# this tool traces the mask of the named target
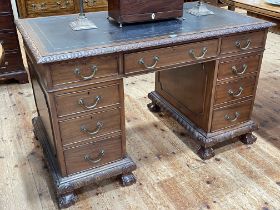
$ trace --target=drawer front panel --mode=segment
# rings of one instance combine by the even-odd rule
[[[237,52],[245,52],[255,48],[260,48],[264,47],[265,41],[265,31],[260,31],[258,32],[248,33],[232,36],[222,38],[221,53],[222,54]]]
[[[211,131],[213,132],[214,131],[232,126],[236,125],[240,123],[248,121],[250,118],[252,102],[253,101],[249,100],[244,102],[238,103],[228,106],[214,110],[213,114]]]
[[[0,22],[1,30],[13,30],[14,32],[14,28],[13,15],[11,14],[0,14]]]
[[[160,12],[164,12],[172,10],[182,10],[183,8],[183,0],[152,0],[154,1],[146,0],[139,0],[135,1],[127,0],[121,0],[121,8],[122,14],[126,15],[133,14],[149,13]]]
[[[69,84],[79,82],[85,83],[94,81],[96,79],[108,76],[114,76],[118,75],[118,56],[106,56],[102,57],[85,59],[83,61],[79,61],[67,62],[55,64],[51,66],[51,71],[53,83],[54,85],[65,84]]]
[[[10,0],[1,0],[0,7],[0,12],[12,12],[10,2]]]
[[[5,53],[5,55],[4,60],[0,66],[0,71],[2,72],[6,72],[12,70],[14,70],[18,68],[22,69],[22,59],[21,54],[17,52],[12,52],[14,53]]]
[[[63,121],[59,123],[61,135],[62,143],[64,145],[66,145],[74,143],[78,143],[92,138],[96,138],[110,133],[116,132],[121,130],[121,119],[120,117],[121,113],[121,109],[114,109],[109,111],[103,112],[93,113]]]
[[[84,0],[84,9],[86,12],[99,11],[107,10],[108,9],[108,5],[107,0]]]
[[[183,64],[183,63],[195,61],[200,60],[207,58],[216,57],[218,52],[218,39],[213,40],[205,41],[197,43],[193,43],[172,47],[162,48],[154,50],[149,50],[141,52],[135,53],[126,54],[124,58],[125,64],[125,73],[127,74],[135,72],[139,72],[155,70],[159,68],[175,65]]]
[[[79,113],[87,111],[99,109],[108,106],[113,105],[120,104],[120,89],[119,84],[111,84],[111,85],[88,89],[78,89],[77,91],[64,93],[60,95],[56,95],[56,99],[58,116],[63,116],[75,113]]]
[[[257,72],[258,70],[260,59],[260,55],[256,55],[254,56],[239,58],[235,60],[225,61],[226,62],[221,61],[219,65],[218,78],[218,80],[229,78],[242,76],[248,73]]]
[[[18,40],[17,38],[17,34],[14,32],[7,32],[5,33],[0,33],[0,43],[2,40],[2,44],[5,50],[5,51],[10,50],[19,50]]]
[[[27,0],[26,3],[27,14],[31,15],[34,14],[38,14],[39,16],[43,16],[40,14],[49,13],[53,13],[57,12],[58,13],[68,12],[74,11],[75,8],[73,0]]]
[[[68,174],[71,174],[85,170],[97,167],[114,161],[122,159],[122,148],[121,137],[114,137],[108,139],[97,142],[92,143],[71,149],[65,150],[64,152],[67,171]]]
[[[183,10],[170,10],[172,11],[164,12],[146,13],[140,14],[122,15],[120,19],[122,20],[119,22],[128,23],[140,22],[149,21],[154,21],[163,19],[167,19],[178,18],[183,16]]]
[[[220,104],[225,102],[229,102],[235,100],[240,99],[244,97],[252,96],[254,93],[256,78],[255,76],[251,76],[253,77],[242,78],[232,81],[224,83],[218,84],[216,87],[215,100],[215,104]]]

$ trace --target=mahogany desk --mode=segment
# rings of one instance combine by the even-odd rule
[[[136,182],[132,172],[137,167],[126,153],[123,77],[149,73],[156,71],[156,79],[155,91],[148,95],[152,102],[148,107],[153,111],[168,111],[176,119],[201,146],[199,154],[202,159],[214,157],[213,145],[239,136],[244,143],[252,143],[257,139],[250,133],[258,128],[250,119],[268,27],[272,25],[271,23],[214,7],[207,6],[216,13],[212,16],[198,17],[184,13],[184,19],[142,24],[127,25],[122,28],[107,20],[107,12],[92,13],[87,16],[100,28],[96,30],[80,31],[72,31],[68,24],[77,16],[73,15],[17,20],[17,26],[23,36],[38,114],[33,120],[35,135],[41,142],[54,181],[60,207],[67,207],[77,200],[74,190],[83,186],[114,176],[120,176],[123,184],[128,185]],[[195,3],[187,3],[184,7],[191,8]]]

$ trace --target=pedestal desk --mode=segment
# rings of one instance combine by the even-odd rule
[[[155,91],[150,93],[149,98],[153,101],[148,106],[151,111],[165,111],[171,114],[201,146],[198,152],[201,158],[206,159],[215,155],[212,147],[216,144],[239,136],[244,143],[253,143],[256,138],[250,133],[257,129],[257,125],[250,119],[253,106],[261,62],[266,39],[267,30],[272,24],[262,20],[244,16],[219,8],[208,6],[216,15],[197,17],[184,13],[184,18],[159,22],[131,25],[126,25],[122,28],[107,19],[107,12],[90,13],[86,15],[100,28],[95,30],[81,31],[72,31],[68,24],[76,17],[72,15],[18,20],[17,25],[23,37],[29,65],[38,114],[33,120],[35,135],[41,142],[55,185],[60,207],[67,207],[77,200],[74,190],[83,186],[114,176],[120,176],[124,185],[130,185],[136,181],[132,173],[136,166],[126,153],[125,118],[123,81],[124,77],[155,72]],[[195,5],[197,3],[185,3],[185,10]]]

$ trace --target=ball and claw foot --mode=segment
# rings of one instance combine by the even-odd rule
[[[202,146],[201,146],[197,153],[201,159],[206,160],[207,160],[215,156],[215,152],[214,152],[213,148],[206,148]]]
[[[241,142],[248,145],[251,144],[253,144],[257,139],[258,138],[251,133],[247,133],[247,134],[242,135],[239,137]]]
[[[65,194],[61,195],[58,195],[58,202],[59,208],[67,208],[76,203],[78,199],[78,196],[73,192]]]
[[[156,113],[161,111],[161,109],[157,104],[153,103],[148,103],[150,104],[147,104],[148,109],[152,112]]]
[[[123,174],[121,177],[121,182],[122,186],[129,186],[135,183],[136,181],[136,180],[135,176],[131,173],[129,174]]]

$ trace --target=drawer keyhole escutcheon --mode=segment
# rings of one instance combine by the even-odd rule
[[[88,76],[85,76],[81,75],[81,70],[78,66],[74,71],[74,74],[80,78],[85,81],[87,80],[91,80],[96,74],[98,69],[96,65],[93,65],[91,68],[91,70],[92,74]]]
[[[103,123],[99,121],[96,123],[96,129],[93,131],[88,130],[83,124],[80,128],[81,131],[86,133],[92,136],[97,135],[103,126]]]
[[[231,89],[228,90],[228,93],[230,96],[237,97],[241,96],[242,93],[244,89],[242,89],[244,88],[240,86],[237,92],[236,93]]]
[[[236,41],[235,44],[236,47],[242,50],[246,50],[250,47],[251,43],[251,40],[249,39],[247,39],[244,45],[244,47],[240,46],[242,45],[240,40]]]
[[[208,50],[207,47],[203,47],[201,50],[201,55],[200,56],[196,56],[195,54],[195,50],[194,49],[190,49],[189,52],[189,53],[194,59],[199,60],[204,58]]]
[[[91,109],[96,108],[96,107],[100,101],[102,97],[100,96],[96,96],[95,99],[95,103],[92,105],[87,106],[85,103],[83,98],[79,99],[78,104],[85,109]]]
[[[226,114],[224,118],[226,118],[224,119],[230,122],[234,122],[239,118],[240,114],[239,112],[235,112],[234,116],[229,116],[231,115]]]
[[[104,156],[105,155],[105,151],[103,149],[101,150],[100,151],[97,157],[95,158],[93,158],[89,155],[88,154],[84,156],[84,158],[85,160],[94,164],[100,162]]]
[[[144,58],[141,58],[138,62],[139,64],[144,66],[145,68],[150,69],[154,69],[157,65],[160,59],[158,56],[153,56],[154,65],[153,63],[151,66],[147,66],[144,60]]]
[[[248,67],[248,65],[244,64],[243,63],[242,70],[243,71],[238,71],[237,67],[236,66],[232,66],[232,72],[236,75],[242,75],[247,71]]]

